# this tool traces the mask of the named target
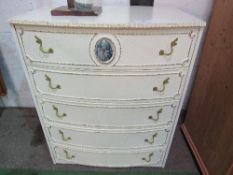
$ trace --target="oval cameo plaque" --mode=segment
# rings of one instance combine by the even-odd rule
[[[92,38],[90,42],[89,52],[91,57],[91,58],[96,65],[103,66],[112,66],[116,64],[120,58],[121,52],[120,42],[116,36],[111,34],[95,34]]]
[[[100,39],[96,42],[95,49],[95,54],[97,59],[102,63],[110,63],[114,57],[115,47],[113,43],[110,39],[106,38],[102,38]]]

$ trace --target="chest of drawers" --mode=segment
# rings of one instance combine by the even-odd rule
[[[166,161],[176,126],[197,54],[205,23],[198,19],[173,8],[165,7],[117,7],[105,6],[100,17],[50,17],[48,7],[13,18],[10,22],[22,56],[22,60],[39,117],[48,145],[54,163],[76,164],[111,167],[147,166],[164,167]]]

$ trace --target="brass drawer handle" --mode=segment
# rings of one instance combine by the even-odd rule
[[[168,52],[163,51],[165,50],[160,50],[159,53],[160,56],[168,56],[172,55],[172,54],[174,50],[174,48],[177,44],[178,38],[177,38],[171,42],[170,47],[170,51]]]
[[[45,80],[49,82],[49,84],[48,85],[50,89],[61,89],[61,86],[59,85],[54,86],[52,85],[52,81],[50,77],[47,75],[45,75]]]
[[[67,114],[66,113],[60,114],[59,113],[58,108],[57,107],[53,105],[53,109],[56,113],[56,115],[58,118],[62,118],[67,116]]]
[[[67,139],[64,135],[64,132],[60,130],[58,130],[60,135],[61,135],[61,137],[63,141],[67,141],[71,140],[71,137],[67,137]]]
[[[162,92],[164,92],[167,84],[169,83],[169,79],[171,78],[167,78],[163,81],[163,85],[162,88],[156,87],[153,88],[153,91]]]
[[[69,155],[68,151],[64,149],[63,151],[64,151],[66,158],[66,159],[70,160],[75,158],[75,156],[73,155]]]
[[[151,159],[154,154],[155,153],[151,152],[148,157],[148,158],[143,157],[142,160],[146,161],[147,162],[151,162]]]
[[[157,111],[156,116],[156,118],[152,117],[154,116],[149,116],[148,119],[150,119],[154,121],[155,122],[157,122],[159,120],[160,116],[160,115],[163,111],[163,109],[161,108]]]
[[[38,45],[39,43],[39,48],[42,53],[47,54],[53,54],[54,52],[55,51],[51,48],[50,48],[46,50],[43,48],[43,44],[42,39],[41,39],[37,36],[35,36],[36,42]]]
[[[147,139],[143,140],[146,142],[150,144],[154,144],[155,138],[157,137],[158,133],[155,133],[152,137],[152,139],[151,140]]]

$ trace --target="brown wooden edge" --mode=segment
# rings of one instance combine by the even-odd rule
[[[227,175],[232,175],[233,173],[233,163],[232,163],[227,173]]]
[[[3,78],[1,71],[0,72],[0,96],[5,96],[6,94],[7,93],[5,84]]]
[[[199,153],[198,150],[195,145],[184,123],[183,125],[182,123],[181,128],[181,129],[185,137],[187,142],[188,142],[188,144],[190,147],[194,156],[195,157],[198,164],[200,168],[203,175],[210,175],[207,168],[206,167],[206,166]]]
[[[154,0],[145,0],[147,1],[143,0],[130,0],[130,5],[132,6],[136,5],[137,6],[153,6],[154,4]]]
[[[81,11],[77,9],[73,8],[69,8],[66,6],[62,6],[51,10],[51,15],[54,16],[97,16],[101,14],[102,10],[102,8],[100,7],[93,7],[91,11]]]
[[[67,0],[67,4],[68,8],[75,8],[75,0]]]

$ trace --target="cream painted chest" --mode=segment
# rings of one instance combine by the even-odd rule
[[[205,22],[173,8],[167,7],[117,7],[105,6],[100,17],[51,17],[49,13],[51,8],[44,8],[13,18],[10,22],[22,56],[22,60],[42,127],[45,135],[52,158],[54,163],[75,164],[110,167],[151,166],[163,167],[165,165],[182,105],[195,61]]]

